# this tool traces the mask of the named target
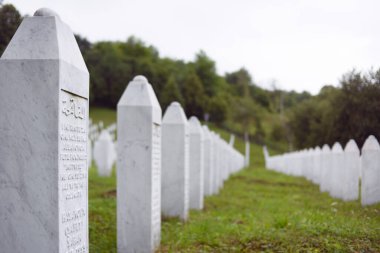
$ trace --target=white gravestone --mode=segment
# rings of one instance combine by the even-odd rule
[[[380,146],[378,142],[375,137],[371,135],[367,139],[364,144],[362,150],[361,167],[362,171],[361,192],[361,202],[363,206],[378,203],[380,202]]]
[[[360,151],[355,141],[351,139],[346,145],[344,152],[344,162],[342,165],[345,171],[344,175],[343,196],[343,200],[348,201],[357,200],[359,197],[359,181],[360,159]]]
[[[343,161],[344,156],[343,149],[340,143],[336,142],[335,142],[332,148],[332,161],[330,177],[330,181],[329,185],[330,185],[329,191],[331,196],[337,198],[342,198],[343,187],[344,183],[344,177],[346,173],[345,168],[343,168],[344,160]]]
[[[89,74],[71,29],[54,12],[47,9],[40,9],[31,17],[25,17],[0,60],[0,200],[0,252],[5,253],[38,252],[42,253],[61,252],[88,252],[88,178],[87,161]]]
[[[161,118],[162,116],[161,109],[152,87],[144,76],[136,76],[128,85],[119,102],[117,108],[117,125],[118,133],[117,148],[118,152],[117,159],[117,247],[119,253],[130,252],[154,252],[159,245],[160,240],[161,218]]]
[[[189,120],[189,130],[190,138],[189,153],[189,157],[190,185],[190,190],[189,207],[192,209],[203,209],[203,193],[204,181],[203,176],[204,170],[203,161],[203,144],[204,138],[202,128],[200,122],[195,116],[191,116]]]
[[[115,146],[112,140],[112,138],[110,134],[107,130],[102,130],[98,138],[94,144],[94,158],[98,173],[99,176],[108,177],[110,176],[112,172],[112,168],[114,164],[116,159]]]
[[[204,196],[208,196],[212,195],[212,187],[213,169],[212,165],[213,161],[212,152],[212,137],[210,132],[207,126],[203,124],[204,140]]]
[[[328,181],[330,180],[331,174],[331,152],[330,147],[326,144],[324,144],[322,148],[321,155],[321,163],[320,186],[320,190],[321,192],[325,192],[328,191]]]
[[[172,102],[164,114],[162,125],[162,169],[161,202],[163,215],[168,216],[178,216],[183,220],[187,220],[189,208],[189,132],[187,119],[181,105],[177,102]]]

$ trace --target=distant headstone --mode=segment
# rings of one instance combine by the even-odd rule
[[[117,247],[119,253],[130,252],[154,252],[159,245],[160,239],[161,217],[161,118],[162,116],[161,109],[152,87],[144,76],[136,76],[128,85],[119,102],[117,108],[117,126],[118,132],[117,149],[118,151],[117,168]]]
[[[201,125],[198,119],[193,115],[189,120],[189,130],[190,138],[189,155],[190,185],[190,199],[189,205],[191,209],[203,209],[203,196],[204,180],[203,178],[204,168],[203,161],[204,163],[203,154],[204,156],[203,147],[203,143],[204,139],[203,132]]]
[[[250,144],[249,140],[246,140],[245,145],[245,165],[247,168],[250,164]]]
[[[187,220],[189,208],[189,132],[187,119],[181,105],[177,102],[172,102],[164,114],[162,125],[162,171],[161,198],[162,214],[166,216],[178,216],[183,220]]]
[[[355,141],[351,139],[346,145],[344,152],[344,162],[341,166],[344,168],[343,181],[344,179],[343,190],[343,200],[347,201],[356,200],[359,198],[359,182],[360,160],[360,151]]]
[[[229,142],[229,145],[233,147],[234,145],[235,139],[235,135],[233,134],[231,134]]]
[[[87,162],[89,74],[71,29],[53,11],[46,9],[39,9],[33,17],[25,17],[0,60],[0,200],[0,249],[1,253],[30,252],[46,253],[59,252],[88,252],[88,175]]]
[[[343,149],[340,143],[336,142],[335,142],[332,148],[332,160],[331,167],[330,180],[329,187],[330,185],[329,191],[331,196],[337,198],[342,198],[342,194],[344,185],[344,179],[343,179],[346,173],[345,168],[343,168],[344,160],[343,161],[344,157]]]
[[[213,168],[213,154],[212,137],[208,127],[205,125],[203,126],[204,140],[204,196],[208,196],[212,195],[212,188]]]
[[[324,144],[322,148],[321,157],[321,165],[320,184],[320,190],[321,192],[325,192],[328,191],[329,187],[329,182],[331,175],[331,151],[330,147],[326,144]]]
[[[107,130],[102,130],[97,140],[95,141],[94,146],[94,158],[98,173],[99,176],[108,177],[111,175],[113,165],[114,165],[116,159],[115,146],[113,142],[112,138],[110,134]]]
[[[361,191],[361,202],[363,206],[378,203],[380,202],[380,146],[378,142],[375,137],[371,135],[367,139],[364,144],[362,150],[361,166],[362,170]]]

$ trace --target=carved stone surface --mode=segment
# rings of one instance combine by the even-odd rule
[[[203,209],[203,188],[204,182],[203,175],[204,171],[203,162],[204,162],[203,155],[203,138],[204,140],[203,131],[201,125],[198,119],[193,115],[189,120],[190,147],[189,163],[190,177],[190,199],[189,205],[191,209]]]
[[[118,133],[117,148],[118,152],[117,159],[117,247],[119,253],[130,252],[154,252],[159,245],[160,240],[161,218],[161,119],[162,115],[160,106],[152,88],[145,77],[141,76],[136,76],[128,85],[121,98],[118,104],[117,111],[117,125]]]
[[[53,12],[45,9],[36,16],[24,19],[0,60],[0,200],[0,251],[6,253],[37,252],[41,253],[62,252],[88,252],[88,186],[87,159],[89,75],[72,32]]]
[[[184,112],[181,106],[178,102],[173,102],[167,109],[163,117],[162,130],[162,183],[161,187],[162,201],[162,213],[166,216],[177,216],[184,220],[188,219],[189,203],[189,136],[188,123]]]

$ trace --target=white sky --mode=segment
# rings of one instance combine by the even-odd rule
[[[202,48],[217,64],[218,73],[222,74],[236,70],[243,66],[247,68],[253,77],[255,82],[264,87],[270,87],[275,79],[277,87],[288,90],[294,89],[298,91],[306,90],[316,94],[324,84],[338,84],[338,80],[343,74],[352,69],[367,70],[372,67],[376,69],[380,67],[380,0],[372,0],[229,0],[111,0],[107,1],[91,0],[4,0],[4,3],[12,3],[23,14],[33,15],[34,11],[41,7],[48,7],[57,12],[66,23],[70,25],[74,32],[88,38],[92,42],[102,40],[124,40],[133,35],[156,47],[161,55],[184,60],[193,60],[195,54]]]

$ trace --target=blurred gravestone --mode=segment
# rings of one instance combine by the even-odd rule
[[[111,175],[113,165],[116,159],[115,146],[112,140],[111,136],[107,130],[102,130],[97,140],[95,141],[94,146],[94,158],[99,176],[108,177]]]
[[[343,199],[347,201],[357,200],[359,196],[359,181],[360,159],[360,151],[355,141],[351,139],[346,145],[344,152],[344,164],[341,165],[345,171],[343,178],[344,178]]]

